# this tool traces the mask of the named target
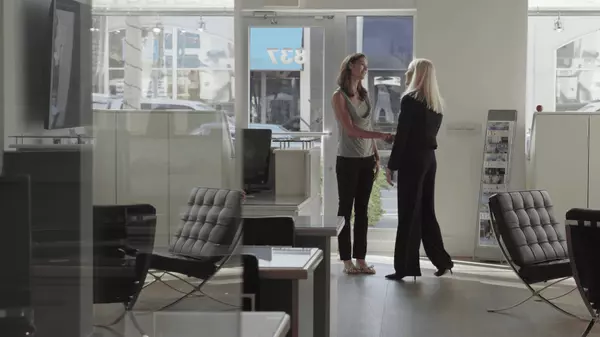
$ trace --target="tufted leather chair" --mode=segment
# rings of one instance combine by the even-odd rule
[[[203,188],[198,187],[192,190],[186,210],[182,216],[180,224],[174,234],[169,249],[165,252],[155,251],[151,256],[150,268],[154,269],[183,274],[205,280],[213,275],[220,267],[225,259],[230,257],[240,240],[242,231],[241,209],[243,196],[241,192],[237,191],[221,189]]]
[[[574,277],[583,300],[592,318],[585,333],[581,336],[586,336],[600,316],[600,271],[598,267],[600,260],[600,210],[580,209],[572,209],[567,212],[567,229],[569,248],[569,253]]]
[[[553,204],[547,191],[538,190],[530,191],[506,192],[493,195],[489,201],[490,210],[494,220],[493,224],[508,253],[510,259],[516,267],[516,271],[523,280],[529,284],[547,281],[572,276],[568,252],[566,236],[564,225],[556,220],[553,210]]]

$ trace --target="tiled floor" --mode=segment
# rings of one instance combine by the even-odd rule
[[[389,258],[373,257],[378,273],[374,276],[351,276],[341,275],[341,266],[337,263],[332,267],[338,287],[337,337],[430,337],[434,336],[453,337],[524,337],[528,336],[551,337],[579,336],[587,323],[562,315],[543,303],[532,301],[505,314],[493,314],[485,311],[489,307],[510,305],[529,295],[508,269],[488,268],[477,264],[457,265],[453,276],[433,278],[430,263],[423,262],[424,276],[416,281],[394,282],[385,280],[383,275],[392,271]],[[145,290],[137,309],[148,310],[158,307],[173,297],[173,293],[164,286],[155,286]],[[176,311],[221,310],[235,310],[233,306],[221,304],[203,297],[187,300],[172,309]],[[240,285],[222,284],[212,284],[206,288],[207,293],[221,301],[235,305]],[[563,306],[580,314],[586,315],[577,292],[575,292],[558,302]],[[139,319],[143,326],[151,328],[151,315],[140,314]],[[559,294],[570,288],[566,287],[552,288],[549,295]],[[204,337],[199,329],[189,336]],[[128,326],[127,335],[139,337]],[[600,327],[589,336],[600,337]]]
[[[421,337],[436,336],[455,337],[538,336],[542,337],[577,336],[585,329],[586,324],[558,313],[545,304],[532,301],[506,314],[492,314],[485,310],[490,307],[511,305],[525,298],[529,293],[525,289],[521,289],[513,279],[502,280],[503,270],[491,270],[498,275],[497,281],[489,276],[484,282],[469,272],[458,272],[453,276],[438,278],[433,277],[432,270],[424,270],[425,276],[414,282],[410,280],[403,282],[392,282],[384,280],[383,275],[392,272],[391,265],[377,264],[378,275],[374,277],[339,277],[338,312],[340,316],[338,320],[338,336],[371,337]],[[576,292],[562,301],[567,308],[586,314]],[[559,294],[564,289],[553,289],[552,294]],[[590,336],[600,336],[600,331]]]

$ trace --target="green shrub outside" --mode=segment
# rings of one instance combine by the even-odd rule
[[[375,180],[371,193],[369,205],[368,210],[369,222],[369,226],[373,226],[377,224],[381,219],[385,212],[382,207],[381,190],[388,187],[385,175],[385,170],[381,169],[378,175]]]

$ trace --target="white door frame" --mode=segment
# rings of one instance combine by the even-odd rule
[[[324,137],[322,144],[322,155],[324,176],[323,187],[324,215],[337,215],[338,194],[335,167],[338,140],[337,125],[333,110],[327,99],[337,88],[336,80],[340,64],[347,54],[347,18],[351,16],[413,16],[413,53],[416,53],[417,46],[415,41],[416,29],[416,10],[336,10],[332,11],[300,10],[282,10],[274,12],[259,12],[275,16],[278,20],[278,26],[313,27],[323,27],[325,44],[324,87],[323,132],[331,134]],[[235,37],[235,65],[236,75],[235,79],[236,103],[236,134],[241,134],[240,129],[246,128],[248,124],[249,94],[249,26],[272,26],[268,23],[260,23],[261,18],[256,11],[248,10],[242,10],[240,6],[236,6],[234,13]],[[236,188],[242,188],[242,162],[240,156],[236,156]],[[236,153],[242,153],[241,143],[236,140]],[[331,19],[319,19],[319,17],[332,17]]]
[[[345,16],[342,21],[329,13],[294,13],[284,12],[280,13],[270,12],[266,16],[252,11],[236,11],[236,22],[240,20],[235,29],[236,36],[235,47],[236,65],[235,69],[236,93],[236,134],[241,134],[242,129],[247,128],[249,121],[249,87],[250,83],[249,74],[249,27],[319,27],[323,29],[325,50],[324,51],[324,77],[323,132],[331,135],[323,136],[322,146],[323,174],[323,202],[325,215],[336,215],[338,199],[335,171],[335,163],[337,148],[337,128],[334,113],[328,98],[337,87],[335,83],[340,61],[345,57]],[[241,177],[243,156],[236,156],[236,189],[243,186]],[[236,137],[236,153],[241,153],[242,149],[240,137]],[[271,19],[275,19],[276,24],[271,24]]]

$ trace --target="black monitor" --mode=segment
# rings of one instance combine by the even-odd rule
[[[268,183],[271,154],[272,130],[268,129],[243,129],[243,177],[246,193],[252,193],[254,188],[261,187]]]

